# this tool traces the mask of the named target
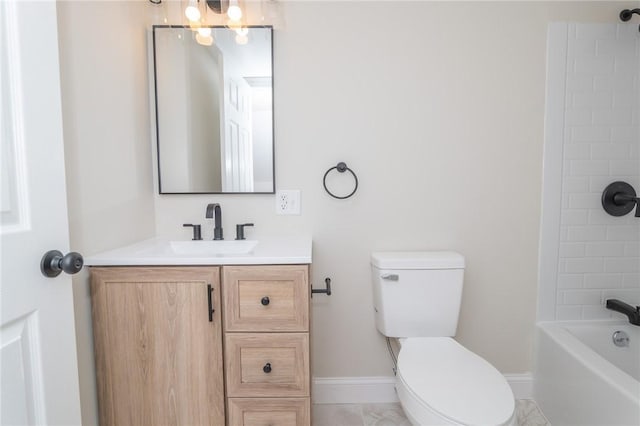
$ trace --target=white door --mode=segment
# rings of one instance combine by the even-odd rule
[[[0,65],[1,209],[0,236],[1,240],[0,325],[0,425],[40,424],[77,425],[81,423],[71,280],[66,274],[46,279],[40,272],[40,260],[46,251],[56,249],[66,253],[69,247],[64,168],[56,12],[55,1],[32,1],[0,0]]]

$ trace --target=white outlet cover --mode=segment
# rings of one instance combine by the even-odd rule
[[[301,209],[301,199],[300,190],[277,190],[275,199],[276,207],[276,213],[280,215],[300,215]]]

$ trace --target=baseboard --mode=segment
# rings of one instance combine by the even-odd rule
[[[383,377],[341,377],[313,378],[313,403],[320,404],[374,403],[386,403],[399,402],[395,390],[395,377],[381,376]],[[531,374],[506,374],[505,378],[510,385],[516,399],[532,399],[533,391],[533,380]]]

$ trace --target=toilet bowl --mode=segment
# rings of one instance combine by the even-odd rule
[[[516,426],[514,397],[510,387],[503,375],[487,361],[467,349],[452,338],[456,332],[463,286],[464,257],[455,252],[378,252],[371,255],[372,277],[376,327],[385,336],[399,338],[401,345],[397,365],[396,388],[399,399],[408,418],[415,425]]]
[[[511,389],[503,376],[490,364],[449,337],[404,338],[398,358],[396,389],[406,415],[414,425],[516,426],[517,422],[515,414],[515,403]]]

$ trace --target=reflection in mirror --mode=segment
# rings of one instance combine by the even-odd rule
[[[250,27],[246,38],[225,27],[212,27],[213,44],[207,46],[196,41],[197,32],[183,26],[153,26],[153,35],[159,187],[161,193],[271,193],[275,192],[273,152],[272,49],[272,29],[268,27]]]

